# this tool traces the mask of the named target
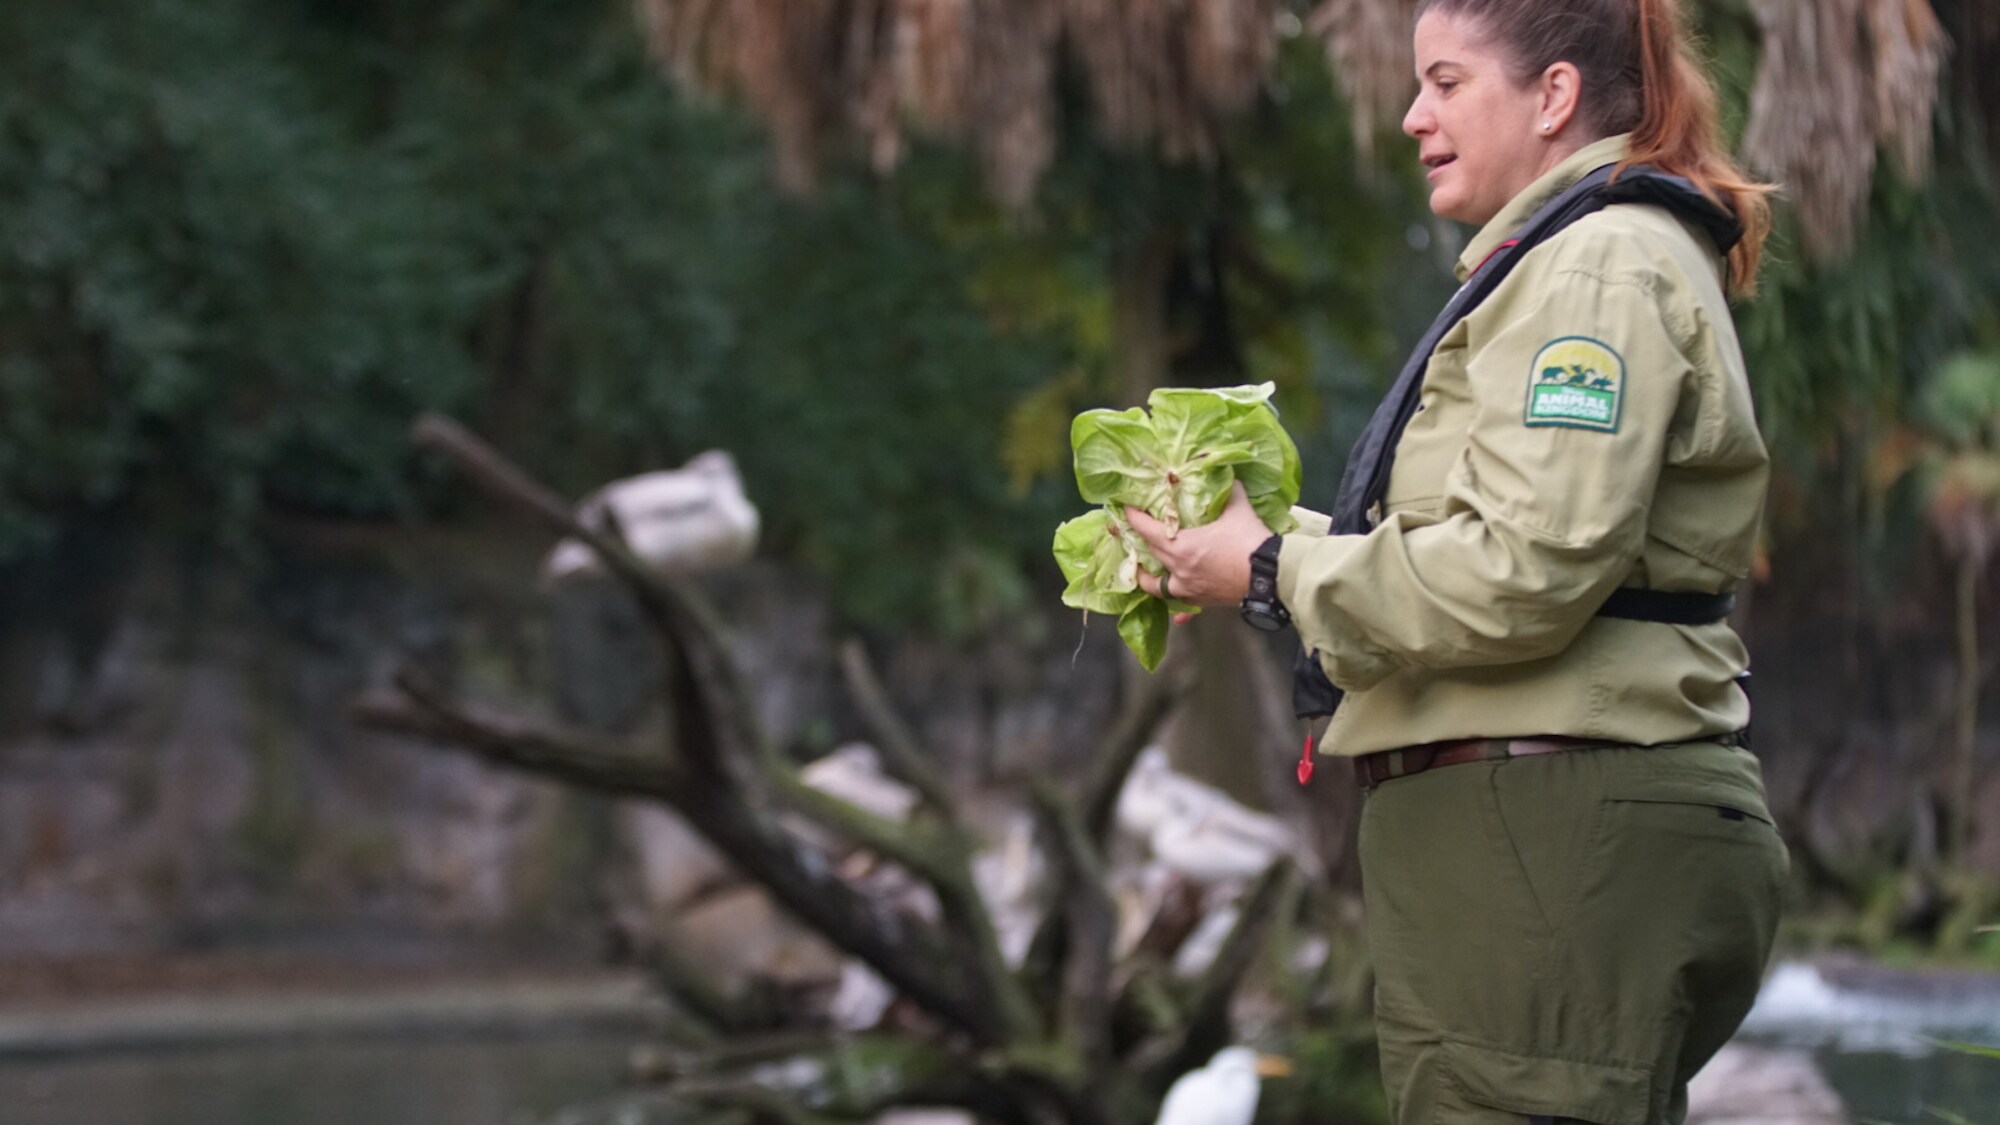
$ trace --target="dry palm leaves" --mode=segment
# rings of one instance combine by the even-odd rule
[[[1744,141],[1747,158],[1761,170],[1780,179],[1797,203],[1809,255],[1823,261],[1836,257],[1850,245],[1865,207],[1879,147],[1888,147],[1901,174],[1913,180],[1923,176],[1931,156],[1931,127],[1945,42],[1936,17],[1925,0],[1751,0],[1764,37],[1764,54],[1753,93],[1750,125]]]
[[[1203,160],[1214,154],[1217,121],[1249,105],[1265,79],[1275,49],[1277,0],[637,0],[654,56],[687,87],[742,99],[775,135],[780,180],[796,190],[810,187],[832,141],[859,138],[876,168],[887,171],[900,160],[906,128],[967,140],[979,150],[995,194],[1012,206],[1025,203],[1054,155],[1056,123],[1055,78],[1065,44],[1088,88],[1098,127],[1114,144],[1156,145],[1169,160]]]
[[[1128,147],[1153,146],[1169,160],[1204,160],[1215,154],[1219,121],[1250,104],[1265,81],[1276,49],[1281,0],[636,0],[652,50],[677,80],[694,89],[741,99],[774,133],[780,180],[795,191],[808,189],[835,145],[858,146],[880,172],[898,165],[909,130],[958,139],[978,151],[994,194],[1010,206],[1024,206],[1053,158],[1057,136],[1055,76],[1066,59],[1086,85],[1097,130],[1110,142]],[[1879,149],[1887,148],[1903,176],[1918,178],[1930,162],[1931,128],[1946,40],[1927,0],[1750,0],[1765,39],[1745,148],[1753,165],[1784,182],[1798,205],[1810,255],[1825,261],[1849,246],[1864,208]],[[1410,39],[1417,0],[1319,0],[1309,21],[1353,107],[1356,138],[1364,155],[1399,117],[1413,88]]]
[[[1373,153],[1379,129],[1393,128],[1403,115],[1416,89],[1412,37],[1417,0],[1323,0],[1308,21],[1309,30],[1324,42],[1333,74],[1352,107],[1352,120],[1357,146],[1363,154]]]

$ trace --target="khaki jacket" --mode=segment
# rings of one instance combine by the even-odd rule
[[[1732,681],[1748,665],[1745,647],[1726,623],[1687,627],[1593,616],[1617,585],[1715,594],[1735,587],[1751,569],[1769,464],[1723,285],[1723,263],[1706,235],[1657,206],[1617,205],[1579,221],[1529,253],[1496,292],[1443,338],[1426,368],[1419,406],[1399,444],[1383,508],[1367,535],[1327,536],[1325,517],[1283,540],[1278,587],[1304,643],[1347,696],[1321,743],[1327,753],[1350,755],[1453,738],[1564,735],[1640,744],[1684,741],[1738,730],[1749,722],[1748,699]],[[1458,265],[1461,280],[1554,194],[1625,153],[1625,137],[1597,141],[1531,185],[1476,236]]]

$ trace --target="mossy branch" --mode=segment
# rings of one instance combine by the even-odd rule
[[[1293,900],[1292,887],[1298,872],[1290,859],[1281,857],[1261,874],[1239,900],[1239,917],[1215,958],[1196,983],[1181,1025],[1173,1032],[1141,1046],[1130,1060],[1151,1085],[1162,1088],[1174,1077],[1198,1065],[1227,1042],[1230,1032],[1229,1003],[1262,949],[1280,906]]]
[[[675,576],[651,571],[629,551],[615,523],[605,532],[585,525],[557,496],[455,422],[428,414],[412,429],[415,443],[444,453],[487,491],[527,511],[557,532],[583,541],[633,594],[665,644],[665,688],[673,716],[672,755],[651,786],[636,783],[625,758],[609,759],[578,737],[557,737],[525,720],[472,715],[438,698],[413,679],[402,685],[409,707],[373,700],[362,713],[381,724],[454,742],[495,761],[622,793],[651,796],[666,803],[796,916],[868,965],[921,1007],[986,1044],[996,1045],[1032,1031],[1032,1010],[997,954],[991,923],[970,884],[968,835],[949,817],[930,827],[901,827],[806,786],[778,756],[756,719],[753,694],[728,652],[722,623],[692,585]],[[958,940],[947,943],[936,926],[866,898],[835,876],[826,857],[776,824],[760,795],[794,808],[816,822],[910,870],[932,885],[949,908],[948,927]],[[907,765],[921,760],[912,743],[895,749]],[[973,973],[950,946],[971,946]],[[571,750],[583,750],[582,765],[567,761]]]

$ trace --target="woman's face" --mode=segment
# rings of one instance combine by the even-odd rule
[[[1415,51],[1420,90],[1403,121],[1403,130],[1419,142],[1420,156],[1432,188],[1430,208],[1443,217],[1475,225],[1485,224],[1550,165],[1548,135],[1541,128],[1543,97],[1538,85],[1518,86],[1505,61],[1472,20],[1432,11],[1420,18],[1415,31]]]

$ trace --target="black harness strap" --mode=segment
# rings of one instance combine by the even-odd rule
[[[1709,624],[1726,619],[1736,606],[1736,595],[1732,592],[1711,595],[1678,591],[1667,591],[1622,587],[1614,591],[1596,612],[1598,616],[1645,622],[1685,625]]]
[[[1516,234],[1476,268],[1425,332],[1351,451],[1339,486],[1330,529],[1332,534],[1367,534],[1373,525],[1369,517],[1386,495],[1396,448],[1420,400],[1423,379],[1431,357],[1444,336],[1495,291],[1529,252],[1575,222],[1614,203],[1640,203],[1661,206],[1703,227],[1724,255],[1741,239],[1741,227],[1729,211],[1706,196],[1689,180],[1644,166],[1629,167],[1613,179],[1614,167],[1607,165],[1588,174],[1535,212]],[[1599,615],[1670,624],[1704,624],[1724,619],[1734,605],[1734,596],[1621,589],[1598,611]],[[1330,715],[1343,695],[1326,677],[1315,655],[1301,647],[1294,662],[1294,708],[1301,718]]]

